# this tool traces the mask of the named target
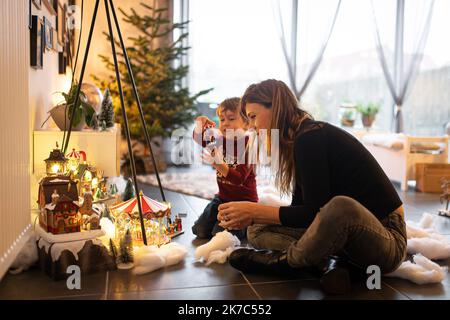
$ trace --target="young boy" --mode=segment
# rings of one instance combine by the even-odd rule
[[[225,230],[218,224],[221,223],[217,220],[218,208],[220,204],[232,201],[248,201],[257,202],[258,200],[254,168],[246,163],[245,151],[248,140],[244,133],[248,125],[248,120],[240,111],[240,98],[230,98],[223,101],[218,107],[216,112],[219,118],[219,136],[210,144],[207,143],[208,137],[205,137],[205,133],[208,134],[208,128],[214,128],[216,123],[204,116],[196,118],[196,126],[194,130],[194,140],[205,148],[203,151],[203,160],[211,164],[216,169],[219,192],[207,206],[202,214],[194,224],[192,230],[195,235],[200,238],[210,238],[218,232]],[[233,230],[231,232],[241,239],[245,238],[246,234],[246,230]],[[234,151],[228,149],[234,145]]]

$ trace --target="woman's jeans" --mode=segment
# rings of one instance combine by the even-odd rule
[[[289,264],[293,267],[317,266],[326,258],[331,255],[342,256],[347,258],[360,267],[365,268],[370,265],[378,265],[383,273],[393,272],[403,261],[406,255],[406,228],[403,216],[399,213],[393,212],[380,221],[367,209],[354,199],[344,196],[336,196],[321,208],[311,225],[306,229],[299,229],[275,225],[253,225],[247,228],[247,236],[249,243],[256,249],[287,250]]]

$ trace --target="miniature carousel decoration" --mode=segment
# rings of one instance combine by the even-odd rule
[[[147,245],[161,245],[170,242],[171,238],[183,233],[181,219],[176,220],[176,225],[172,223],[170,218],[171,214],[171,208],[170,203],[162,203],[145,196],[141,191],[139,195],[143,215],[147,241]],[[116,239],[122,239],[127,230],[131,232],[133,240],[140,245],[143,241],[142,229],[140,224],[139,213],[137,198],[132,198],[126,201],[110,207],[111,213],[115,221],[116,233]]]

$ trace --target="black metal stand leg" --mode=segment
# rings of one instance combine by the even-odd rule
[[[147,128],[139,95],[137,89],[129,58],[127,52],[123,39],[116,13],[113,1],[109,0],[110,5],[116,28],[118,34],[124,57],[128,71],[128,74],[130,78],[135,98],[137,102],[138,108],[143,129],[147,145],[148,145],[156,176],[161,195],[163,201],[166,201],[159,174],[151,145],[149,134]]]
[[[144,222],[143,218],[142,207],[139,189],[136,177],[136,171],[134,157],[131,144],[130,133],[128,124],[128,120],[126,112],[124,99],[122,86],[121,81],[119,68],[115,46],[114,34],[113,33],[108,5],[108,0],[104,0],[109,32],[110,42],[111,42],[112,54],[114,62],[115,70],[120,97],[122,114],[124,121],[125,133],[127,141],[128,149],[130,158],[131,170],[134,184],[136,192],[136,196],[139,213],[141,228],[143,239],[144,244],[147,245],[147,241]]]
[[[92,36],[95,24],[99,4],[99,0],[96,0],[94,11],[91,24],[85,53],[82,67],[76,93],[74,105],[71,115],[68,132],[66,137],[62,145],[62,151],[64,154],[66,153],[72,129],[73,121],[75,113],[75,107],[79,101],[79,96],[81,91],[81,87],[87,62]]]

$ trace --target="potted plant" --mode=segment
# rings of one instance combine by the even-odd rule
[[[339,113],[341,125],[345,127],[353,127],[356,118],[357,110],[355,105],[350,103],[343,103],[340,105],[340,109]]]
[[[59,103],[49,111],[50,115],[55,122],[59,129],[65,131],[69,129],[70,119],[74,108],[75,107],[75,112],[71,130],[78,131],[83,129],[86,125],[90,127],[94,124],[96,115],[93,106],[88,101],[86,94],[82,91],[80,91],[80,96],[77,105],[74,107],[76,95],[78,84],[74,81],[68,93],[62,92],[58,92],[63,96],[64,100]],[[49,119],[48,117],[43,124]]]
[[[360,114],[361,113],[363,126],[366,128],[370,128],[372,125],[380,108],[380,104],[378,103],[368,102],[370,103],[364,104],[362,103],[358,104],[357,109]]]

